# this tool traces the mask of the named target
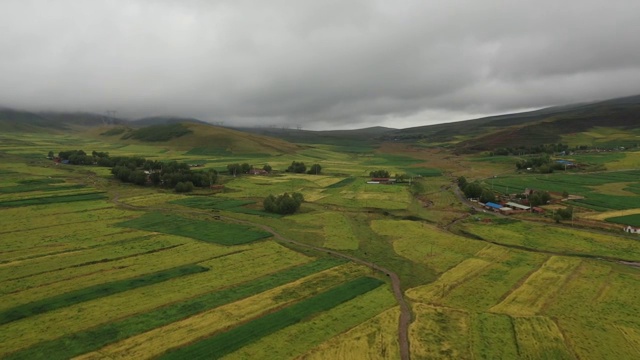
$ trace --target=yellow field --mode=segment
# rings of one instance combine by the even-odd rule
[[[296,281],[236,302],[213,309],[188,318],[121,341],[103,348],[97,351],[78,357],[77,359],[101,359],[106,356],[113,359],[135,359],[155,357],[172,348],[178,347],[188,343],[210,335],[225,329],[304,298],[353,278],[363,275],[366,271],[363,267],[351,264],[341,266],[320,272]]]
[[[521,286],[516,289],[499,304],[490,309],[493,312],[504,313],[516,316],[531,316],[539,314],[550,299],[552,299],[563,287],[565,283],[573,272],[580,264],[581,260],[574,258],[552,256],[541,268],[530,276]],[[541,292],[540,289],[546,289]]]
[[[244,247],[245,251],[200,262],[200,264],[211,269],[210,271],[169,280],[164,282],[89,301],[3,325],[4,336],[0,335],[0,341],[5,336],[12,335],[3,341],[2,353],[14,351],[32,344],[89,328],[119,318],[129,316],[161,306],[252,279],[309,261],[307,257],[272,242],[262,242],[256,245]],[[206,253],[199,258],[213,258],[215,253],[200,249],[191,253],[173,253],[173,263],[166,259],[164,264],[156,259],[142,259],[135,267],[144,269],[146,273],[181,264],[198,261],[198,253]],[[70,290],[61,286],[57,291],[44,292],[39,298],[56,295]],[[222,248],[225,254],[234,249]],[[22,301],[23,297],[17,297],[14,302]],[[363,271],[359,268],[353,271],[359,274]],[[2,305],[5,307],[4,300],[10,297],[4,295]],[[138,274],[130,272],[128,278]],[[103,277],[97,276],[101,282],[105,281]],[[76,284],[64,283],[70,287]],[[56,329],[56,331],[44,331],[47,329]]]
[[[555,322],[547,317],[535,316],[537,317],[518,317],[514,318],[514,326],[521,358],[526,359],[574,359],[572,352],[567,347],[563,336]]]
[[[595,192],[607,195],[626,196],[638,196],[634,193],[623,189],[629,185],[636,184],[636,182],[616,182],[614,183],[609,183],[597,186],[587,186],[595,191]]]
[[[413,305],[413,309],[415,316],[415,321],[411,324],[409,333],[412,358],[421,359],[472,359],[470,339],[470,321],[469,314],[464,311],[446,308],[436,307],[418,303]]]
[[[323,360],[327,359],[338,360],[349,360],[361,358],[372,359],[399,359],[399,350],[397,338],[397,325],[400,312],[398,307],[394,307],[344,333],[334,337],[315,348],[297,358],[301,360]]]
[[[390,220],[377,220],[371,222],[371,228],[377,233],[388,237],[393,240],[393,247],[398,254],[418,263],[424,263],[438,272],[444,272],[472,255],[485,246],[485,244],[452,234],[421,222]]]
[[[640,214],[640,208],[634,209],[620,210],[601,212],[595,212],[580,216],[582,217],[595,220],[600,220],[602,221],[608,218],[615,217],[624,216],[629,215]]]
[[[339,305],[328,311],[321,313],[309,320],[295,324],[256,341],[225,357],[222,359],[286,359],[301,355],[308,349],[330,339],[337,333],[343,332],[374,317],[389,308],[395,305],[395,299],[387,286],[382,286]]]
[[[490,261],[474,258],[470,258],[460,263],[451,269],[442,274],[437,280],[430,284],[407,290],[406,294],[411,300],[421,302],[437,304],[441,304],[441,299],[445,297],[448,293],[461,284],[472,279],[492,265]]]
[[[342,214],[335,212],[325,212],[317,215],[318,220],[322,223],[325,236],[325,241],[323,246],[328,248],[342,250],[354,250],[358,248],[359,244],[359,240],[355,235],[348,219]]]

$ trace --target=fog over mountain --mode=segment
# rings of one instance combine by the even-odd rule
[[[117,112],[118,116],[134,118],[155,115],[177,115],[238,126],[255,125],[298,126],[308,129],[334,129],[373,126],[408,127],[562,104],[640,94],[640,49],[636,38],[640,31],[640,2],[635,0],[583,0],[551,1],[547,0],[359,1],[161,1],[84,1],[4,0],[0,6],[0,105],[31,110]]]

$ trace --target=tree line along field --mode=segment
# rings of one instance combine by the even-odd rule
[[[323,175],[223,176],[225,191],[188,195],[118,183],[99,167],[57,166],[32,154],[48,152],[52,146],[77,148],[71,136],[49,137],[33,135],[21,140],[27,143],[0,146],[0,218],[3,224],[0,234],[0,357],[9,359],[207,357],[271,359],[290,358],[315,359],[400,358],[398,335],[399,309],[387,276],[368,267],[291,243],[288,239],[352,256],[397,272],[412,313],[409,336],[412,359],[533,358],[563,359],[638,358],[640,338],[638,269],[618,261],[640,262],[640,242],[611,233],[599,233],[567,227],[549,227],[526,221],[478,221],[491,215],[471,216],[453,193],[448,173],[456,175],[471,163],[480,168],[484,163],[464,158],[443,161],[436,152],[412,152],[390,146],[391,154],[337,152],[329,145],[308,146],[296,153],[274,157],[263,154],[239,156],[142,144],[121,146],[90,138],[83,140],[82,147],[119,154],[145,153],[151,158],[198,162],[221,171],[227,163],[246,161],[282,169],[295,160],[323,164]],[[605,195],[613,190],[607,184],[624,183],[633,193],[635,171],[583,175],[555,174],[551,177],[536,176],[536,184],[557,184]],[[298,214],[275,217],[263,211],[261,202],[265,195],[296,191],[306,197]],[[379,168],[415,174],[412,184],[382,185],[366,184],[368,171]],[[494,187],[525,186],[531,177],[495,178]],[[101,197],[67,201],[73,195],[97,194]],[[433,172],[433,163],[448,167]],[[286,239],[275,238],[265,225]]]

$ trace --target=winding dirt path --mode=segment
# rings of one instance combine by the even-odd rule
[[[408,332],[412,317],[411,309],[404,297],[399,276],[394,272],[375,263],[370,262],[330,249],[311,245],[286,238],[269,226],[245,220],[236,219],[231,217],[218,215],[211,215],[205,211],[193,210],[179,210],[180,212],[187,213],[206,214],[220,220],[240,224],[248,225],[259,228],[272,234],[275,239],[301,247],[329,254],[335,257],[346,259],[383,273],[390,278],[392,285],[392,289],[397,302],[400,307],[400,314],[398,326],[398,340],[401,360],[410,360],[410,350]],[[152,211],[175,211],[175,209],[170,209],[159,207],[152,207],[136,206],[120,202],[118,193],[112,200],[115,205],[130,209]]]

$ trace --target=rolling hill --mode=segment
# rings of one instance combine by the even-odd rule
[[[397,139],[407,141],[420,141],[426,143],[447,143],[462,151],[474,151],[491,150],[504,147],[525,147],[568,141],[567,137],[601,128],[615,128],[621,133],[628,132],[629,136],[625,139],[617,139],[620,144],[637,142],[637,134],[628,130],[640,128],[640,95],[602,101],[553,107],[527,112],[501,115],[459,122],[401,129],[384,135],[383,140]]]

